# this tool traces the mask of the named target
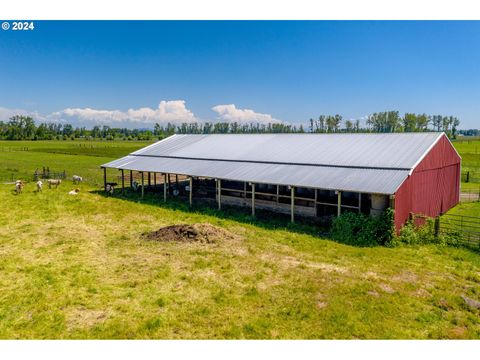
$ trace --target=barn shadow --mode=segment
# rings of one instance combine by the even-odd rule
[[[113,195],[108,194],[103,190],[92,190],[91,193],[105,197],[110,197],[127,201],[155,206],[161,208],[216,217],[220,219],[233,220],[240,223],[254,225],[261,228],[269,230],[286,230],[300,234],[306,234],[324,239],[332,240],[329,235],[329,228],[331,223],[331,219],[320,219],[316,220],[304,217],[296,216],[295,223],[291,223],[289,215],[282,214],[264,210],[256,209],[255,213],[256,217],[251,217],[250,208],[225,205],[222,204],[222,210],[217,210],[215,201],[210,201],[210,199],[194,199],[192,207],[189,206],[188,198],[184,197],[176,197],[170,196],[165,204],[163,200],[163,193],[157,192],[146,191],[143,200],[138,192],[126,189],[124,194],[117,190]]]

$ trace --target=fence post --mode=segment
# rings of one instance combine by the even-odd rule
[[[469,177],[470,172],[468,171],[467,170],[466,177],[466,181],[464,182],[468,183],[469,181],[470,175]]]
[[[438,238],[439,233],[440,229],[440,218],[438,215],[435,219],[434,224],[434,234],[435,238]]]

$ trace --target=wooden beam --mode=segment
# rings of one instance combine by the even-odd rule
[[[157,180],[156,182],[157,178],[157,174],[155,171],[153,174],[154,186],[155,191],[156,190]]]
[[[244,185],[243,196],[246,200],[247,188],[247,182],[244,182]]]
[[[142,170],[141,175],[141,197],[143,200],[144,196],[144,173]]]
[[[165,172],[164,177],[163,189],[164,191],[164,202],[168,201],[167,200],[167,175]]]
[[[316,218],[318,215],[318,208],[317,204],[318,198],[318,189],[315,189],[315,193],[314,208],[314,212]]]
[[[107,183],[106,185],[107,181],[106,169],[104,166],[103,171],[104,169],[104,191],[106,191],[106,187]]]
[[[178,174],[175,175],[175,179],[176,187],[177,191],[179,191],[179,181]]]
[[[133,172],[134,171],[130,170],[130,188],[134,187],[133,186]]]
[[[276,202],[279,203],[279,185],[277,185],[276,188]]]
[[[251,205],[252,207],[251,211],[252,209],[252,217],[255,217],[255,183],[253,183],[251,184],[252,188],[252,200]]]
[[[294,215],[295,197],[295,187],[293,186],[291,186],[291,222],[294,223],[295,219],[294,220]]]
[[[122,183],[122,193],[124,196],[125,192],[125,188],[124,177],[124,171],[125,170],[121,169]]]
[[[189,204],[191,208],[193,204],[193,179],[191,176],[189,179]]]
[[[358,205],[358,210],[360,214],[361,212],[361,205],[362,207],[361,201],[362,193],[358,193],[359,198]]]
[[[217,179],[217,196],[218,206],[218,210],[221,210],[221,180],[219,179]]]
[[[151,185],[151,174],[152,173],[148,172],[148,186],[150,189]]]
[[[341,214],[341,191],[337,191],[337,216],[340,216]]]

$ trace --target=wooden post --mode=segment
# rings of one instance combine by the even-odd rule
[[[318,189],[315,189],[314,207],[314,216],[317,217],[318,215],[317,203],[318,199]]]
[[[179,192],[179,183],[178,174],[176,174],[175,177],[176,188]]]
[[[337,203],[337,216],[340,216],[341,214],[341,191],[337,191],[338,196]]]
[[[133,186],[133,172],[134,171],[130,170],[130,188],[134,187]]]
[[[170,177],[170,173],[168,173],[167,181],[168,185],[167,190],[168,190],[168,194],[170,194],[170,183],[171,185]]]
[[[157,177],[156,172],[153,173],[154,187],[154,191],[155,193],[157,183],[156,182]]]
[[[359,198],[358,205],[358,210],[360,214],[361,212],[361,204],[362,206],[361,201],[362,193],[358,193]]]
[[[246,199],[247,187],[247,182],[244,182],[244,194],[243,195],[244,199]]]
[[[168,201],[167,200],[167,175],[165,172],[164,177],[164,202]]]
[[[252,200],[251,204],[252,208],[251,211],[252,209],[252,217],[256,216],[255,215],[255,183],[253,183],[251,184],[252,188]]]
[[[438,238],[439,233],[440,229],[440,218],[438,215],[435,219],[434,226],[434,234],[435,238]]]
[[[148,186],[150,189],[151,185],[151,174],[152,173],[148,172]]]
[[[221,180],[219,179],[217,179],[217,196],[218,206],[218,210],[221,210]]]
[[[189,179],[189,202],[191,208],[193,204],[193,179],[191,176]]]
[[[105,167],[103,168],[104,172],[104,190],[106,193],[107,180],[106,169]]]
[[[291,222],[294,223],[294,214],[295,196],[295,187],[293,186],[291,186]]]
[[[144,196],[144,173],[142,170],[141,175],[141,197],[143,200]]]
[[[277,185],[276,188],[276,202],[279,203],[279,185]]]
[[[124,169],[121,169],[122,183],[122,193],[124,196],[125,192],[125,188],[124,177]]]

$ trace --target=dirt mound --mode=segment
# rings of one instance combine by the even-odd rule
[[[152,232],[142,234],[145,239],[150,240],[166,242],[196,242],[208,244],[215,243],[224,239],[233,238],[232,234],[225,230],[206,223],[201,223],[199,224],[194,224],[190,225],[186,224],[173,225],[161,228]]]

